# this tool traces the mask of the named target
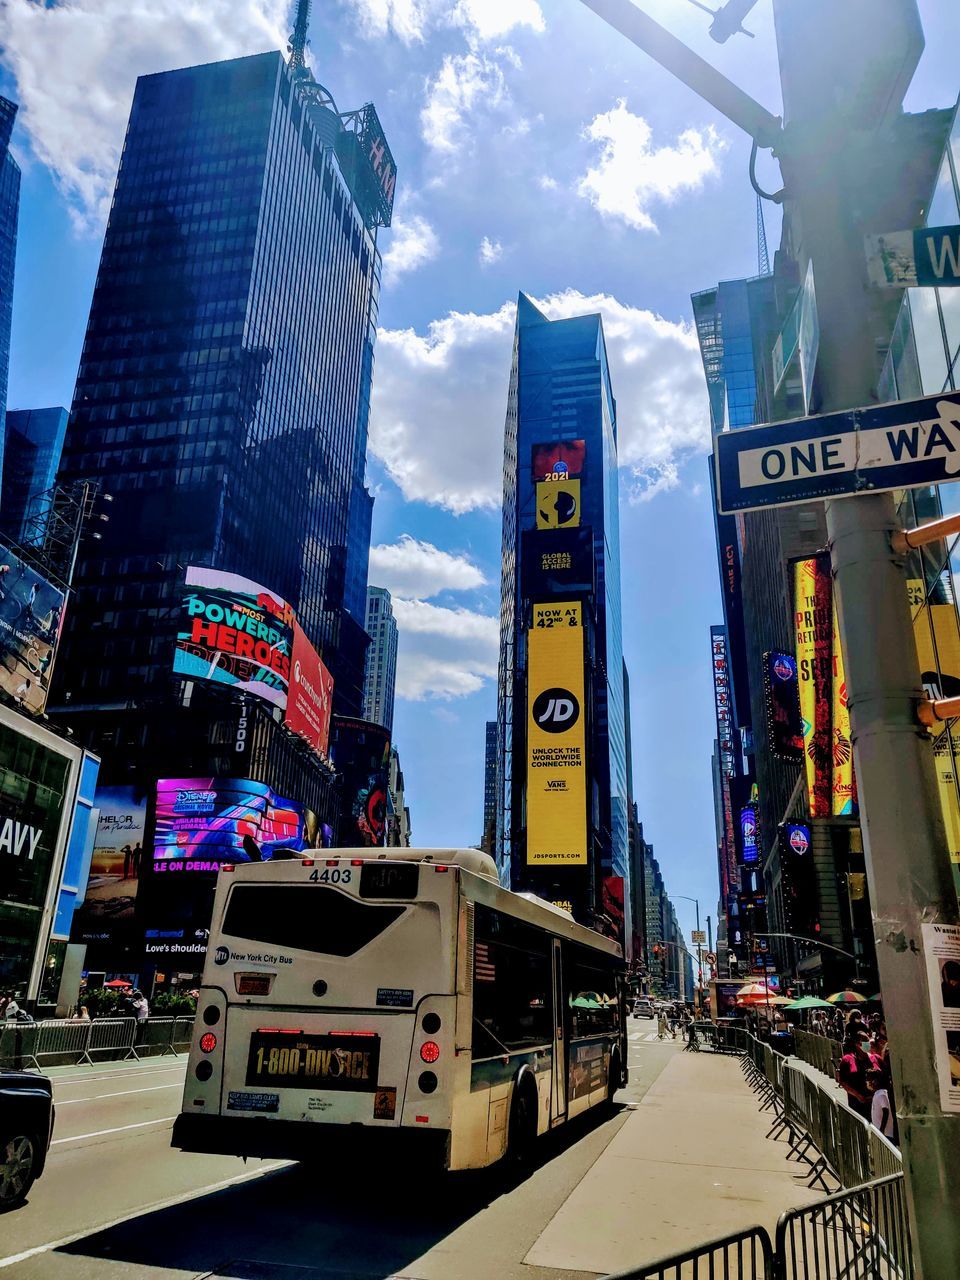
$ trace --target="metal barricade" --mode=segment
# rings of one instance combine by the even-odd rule
[[[136,1047],[139,1055],[155,1053],[159,1056],[176,1055],[176,1050],[173,1046],[173,1038],[175,1023],[175,1018],[151,1018],[138,1023],[136,1042]]]
[[[868,1134],[870,1153],[870,1164],[871,1178],[882,1178],[895,1175],[902,1172],[903,1166],[902,1152],[894,1144],[875,1128],[871,1125]]]
[[[914,1275],[902,1173],[828,1197],[816,1204],[784,1213],[778,1223],[775,1247],[778,1276],[786,1280],[912,1280]]]
[[[640,1267],[609,1276],[606,1280],[709,1280],[775,1280],[776,1274],[771,1239],[762,1227],[753,1227],[735,1234],[712,1241],[689,1250]]]
[[[93,1054],[114,1054],[122,1060],[138,1059],[135,1044],[138,1023],[135,1018],[95,1020],[89,1024],[90,1033],[86,1049],[79,1062],[93,1064]]]
[[[78,1020],[48,1020],[38,1024],[36,1057],[41,1064],[52,1065],[71,1065],[83,1059],[87,1050],[92,1022]]]
[[[36,1055],[39,1023],[4,1022],[0,1023],[0,1065],[15,1070],[40,1067]]]
[[[188,1052],[192,1041],[194,1022],[193,1017],[175,1018],[171,1042],[175,1053]]]
[[[841,1055],[841,1047],[840,1042],[830,1037],[815,1034],[797,1029],[794,1033],[794,1044],[796,1056],[831,1078],[835,1078]]]

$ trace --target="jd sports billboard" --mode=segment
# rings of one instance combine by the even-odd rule
[[[533,604],[528,643],[527,752],[527,864],[531,866],[587,864],[583,615],[580,602]]]

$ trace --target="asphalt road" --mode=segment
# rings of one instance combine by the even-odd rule
[[[428,1179],[391,1164],[373,1168],[333,1163],[329,1169],[181,1153],[169,1148],[170,1131],[179,1103],[186,1061],[171,1059],[54,1071],[57,1123],[47,1169],[23,1208],[0,1218],[0,1280],[270,1280],[589,1280],[597,1273],[549,1270],[523,1264],[524,1257],[681,1044],[657,1042],[652,1021],[630,1020],[630,1085],[619,1095],[616,1113],[584,1117],[545,1139],[536,1167],[522,1181],[499,1170]]]

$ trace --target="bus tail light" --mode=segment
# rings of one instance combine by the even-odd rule
[[[199,1043],[199,1047],[202,1052],[206,1054],[212,1053],[217,1048],[217,1036],[212,1032],[208,1031],[201,1036]]]
[[[301,860],[301,865],[307,867],[311,867],[315,865],[315,860],[311,858],[305,858]]]
[[[449,871],[449,867],[447,865],[439,864],[434,864],[434,872],[440,872],[445,873]]]
[[[231,872],[235,871],[235,865],[230,863],[221,863],[220,867],[220,871],[224,873]]]
[[[435,1063],[439,1058],[441,1050],[439,1045],[434,1041],[425,1041],[420,1048],[420,1057],[423,1062],[429,1064]]]

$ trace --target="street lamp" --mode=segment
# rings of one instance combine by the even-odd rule
[[[703,1004],[703,999],[702,995],[703,987],[702,956],[702,935],[700,925],[700,908],[698,899],[687,895],[675,894],[671,896],[695,903],[696,911],[696,929],[695,944],[697,948],[697,963],[698,967],[697,990],[697,1003],[702,1010]]]

